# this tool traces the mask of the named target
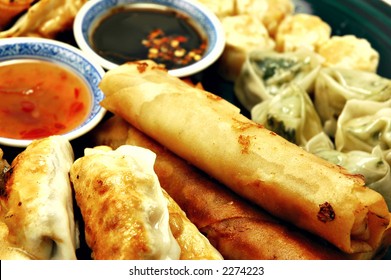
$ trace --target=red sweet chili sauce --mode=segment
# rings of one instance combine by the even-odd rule
[[[63,134],[70,131],[80,125],[87,117],[91,103],[91,99],[88,87],[82,79],[70,70],[52,62],[30,59],[28,60],[16,60],[0,63],[0,137],[4,137],[18,139],[32,139],[41,138],[57,134]]]

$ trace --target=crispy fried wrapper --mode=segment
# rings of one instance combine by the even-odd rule
[[[0,31],[0,38],[15,37],[25,36],[34,37],[54,38],[59,33],[72,28],[72,25],[77,12],[87,0],[41,0],[29,7],[25,14],[24,14],[7,30]]]
[[[223,259],[220,254],[187,218],[184,213],[161,187],[153,169],[155,154],[147,149],[130,145],[122,145],[113,150],[106,146],[100,145],[92,149],[86,149],[85,155],[77,160],[72,167],[70,175],[75,189],[76,199],[81,211],[85,225],[86,240],[92,251],[92,259],[111,259],[120,260],[133,259],[137,260],[148,259]]]
[[[377,251],[381,245],[384,233],[390,221],[389,212],[384,198],[378,193],[366,187],[362,176],[349,174],[346,170],[305,151],[301,148],[248,119],[233,105],[212,93],[192,87],[162,70],[153,61],[139,61],[126,64],[109,71],[103,78],[100,86],[105,95],[102,106],[123,118],[131,124],[181,157],[199,168],[243,197],[255,203],[270,213],[328,241],[346,253],[355,253]]]
[[[73,151],[69,141],[61,136],[52,136],[47,138],[34,141],[12,161],[11,168],[5,176],[5,182],[1,192],[1,199],[0,240],[5,244],[1,251],[5,258],[24,258],[42,260],[76,260],[76,250],[79,245],[79,232],[74,217],[72,190],[69,179],[69,171],[74,159]]]
[[[118,116],[114,116],[98,127],[94,133],[95,144],[100,145],[104,144],[115,148],[124,144],[131,144],[149,149],[157,154],[155,169],[162,186],[186,213],[188,217],[221,253],[225,259],[277,259],[281,260],[294,259],[362,259],[377,258],[382,256],[390,243],[386,241],[378,251],[365,254],[346,254],[327,242],[313,235],[309,234],[274,217],[250,202],[243,199],[218,182],[176,155],[140,131]]]

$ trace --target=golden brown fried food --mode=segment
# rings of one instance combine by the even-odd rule
[[[236,192],[276,216],[325,239],[347,253],[375,251],[380,247],[383,235],[390,221],[389,212],[384,198],[378,193],[366,187],[361,176],[349,174],[345,169],[324,160],[308,152],[250,120],[240,113],[238,108],[214,94],[192,87],[162,70],[152,61],[140,61],[126,64],[109,71],[103,78],[100,87],[106,95],[101,106],[120,116],[140,130]]]

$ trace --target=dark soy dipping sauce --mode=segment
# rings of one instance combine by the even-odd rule
[[[150,58],[148,56],[150,47],[145,46],[142,42],[146,40],[154,31],[159,30],[163,32],[166,38],[173,38],[186,37],[186,42],[180,42],[180,48],[184,49],[188,52],[192,50],[200,49],[200,46],[206,47],[206,43],[196,28],[190,22],[189,18],[173,10],[167,9],[121,7],[112,11],[98,23],[92,34],[92,45],[96,52],[111,62],[118,64],[122,64],[126,62]],[[151,58],[156,62],[160,64],[164,64],[167,69],[175,69],[194,62],[194,60],[189,62],[178,62],[175,55],[171,54],[174,59]]]

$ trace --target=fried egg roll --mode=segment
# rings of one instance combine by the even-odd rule
[[[192,87],[158,67],[156,63],[149,61],[139,61],[125,64],[107,72],[99,85],[106,96],[101,104],[109,111],[122,117],[131,124],[175,153],[205,172],[243,197],[255,203],[273,215],[325,239],[347,253],[354,253],[376,251],[380,245],[385,231],[390,222],[389,213],[385,200],[380,194],[366,187],[362,176],[349,174],[345,169],[324,160],[304,150],[242,115],[237,107],[222,98],[204,90]]]
[[[118,116],[114,116],[98,127],[94,133],[95,145],[108,145],[115,148],[125,144],[135,145],[149,149],[157,155],[154,169],[162,186],[186,213],[188,217],[222,254],[225,259],[276,259],[280,260],[295,259],[342,259],[346,257],[342,252],[326,242],[303,232],[298,229],[276,219],[264,211],[244,200],[214,180],[198,169],[177,156],[135,128]]]

